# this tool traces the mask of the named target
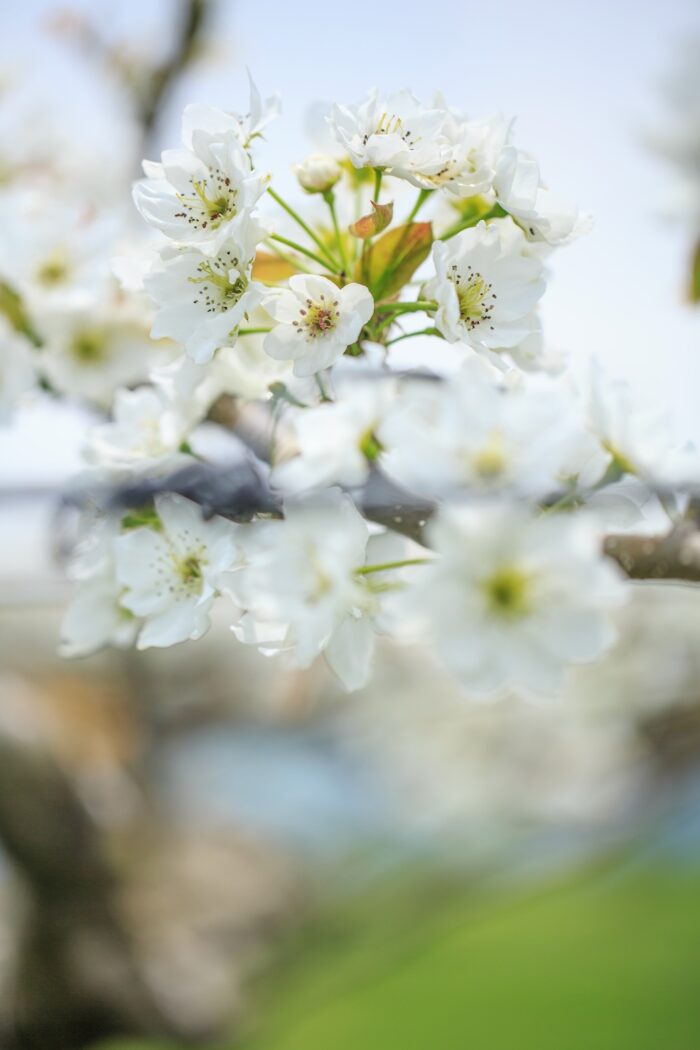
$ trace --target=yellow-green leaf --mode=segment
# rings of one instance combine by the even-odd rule
[[[300,272],[292,263],[274,254],[262,251],[258,251],[255,256],[252,271],[252,278],[266,284],[277,284]]]
[[[432,223],[411,223],[387,231],[376,242],[368,242],[356,267],[355,279],[368,286],[375,299],[393,297],[409,281],[418,267],[428,257],[433,241]]]
[[[385,204],[380,204],[370,201],[372,212],[360,218],[349,227],[349,232],[359,239],[366,239],[380,233],[390,225],[393,217],[393,201]]]
[[[41,346],[42,341],[34,329],[25,309],[21,298],[17,292],[4,282],[0,282],[0,314],[4,315],[15,330],[25,336],[37,347]]]
[[[700,241],[695,250],[692,261],[691,277],[689,293],[689,298],[692,303],[696,303],[700,302]]]

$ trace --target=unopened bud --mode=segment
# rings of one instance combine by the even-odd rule
[[[301,163],[293,166],[293,170],[302,188],[309,193],[324,193],[329,191],[337,182],[341,176],[342,170],[338,162],[332,156],[324,154],[311,154]]]

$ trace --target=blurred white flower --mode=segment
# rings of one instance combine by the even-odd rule
[[[7,422],[24,396],[36,387],[36,370],[35,353],[25,339],[13,330],[0,315],[0,425]]]
[[[116,391],[113,404],[113,418],[111,422],[93,427],[89,433],[84,451],[85,458],[92,465],[103,468],[148,470],[162,464],[164,459],[172,466],[172,456],[179,451],[191,428],[191,421],[170,402],[161,388],[143,385],[134,390],[120,389]]]
[[[75,553],[68,569],[69,576],[76,581],[76,591],[66,611],[61,630],[60,654],[65,657],[79,657],[88,655],[108,645],[129,649],[134,643],[139,627],[137,618],[121,604],[122,586],[117,582],[114,548],[117,532],[115,524],[107,519],[93,524]]]
[[[167,646],[203,636],[209,626],[209,613],[223,575],[233,567],[237,558],[236,525],[219,517],[205,521],[198,506],[182,496],[170,494],[157,496],[155,502],[157,521],[154,525],[131,529],[116,539],[116,576],[123,589],[121,605],[146,621],[139,634],[137,645],[139,649]]]
[[[197,363],[203,363],[211,359],[217,349],[234,341],[238,327],[262,299],[264,287],[249,279],[255,239],[246,231],[247,244],[227,240],[221,243],[214,254],[205,254],[196,247],[168,247],[161,252],[161,263],[146,276],[144,284],[146,290],[158,306],[151,331],[154,338],[167,337],[182,343],[187,354]]]
[[[232,629],[240,641],[259,646],[266,653],[292,649],[294,664],[307,668],[322,651],[328,664],[348,690],[359,688],[367,681],[374,644],[373,620],[381,614],[381,573],[362,575],[356,571],[375,558],[376,543],[369,540],[369,527],[348,497],[333,489],[286,502],[284,521],[258,522],[241,528],[241,544],[244,554],[244,567],[231,574],[228,589],[245,613]]]
[[[437,300],[438,306],[435,316],[436,326],[449,342],[465,342],[475,350],[485,352],[515,348],[537,330],[538,323],[533,312],[536,303],[545,290],[542,265],[538,258],[528,252],[524,236],[507,220],[497,220],[488,224],[481,222],[474,228],[465,230],[447,241],[437,241],[433,248],[436,276],[425,286],[425,297]]]
[[[633,474],[650,483],[673,485],[700,482],[700,457],[693,447],[679,445],[675,439],[668,415],[658,409],[644,408],[637,403],[632,390],[626,382],[608,380],[600,367],[595,364],[591,371],[589,401],[590,425],[594,434],[609,457],[608,463],[619,472]]]
[[[339,288],[326,278],[314,275],[293,275],[288,282],[288,288],[271,289],[263,304],[265,308],[277,323],[271,332],[266,335],[263,345],[266,353],[276,360],[294,360],[294,375],[302,377],[311,375],[329,367],[358,337],[363,327],[372,316],[374,305],[372,296],[366,286],[352,283]]]
[[[377,436],[382,452],[381,467],[400,485],[413,492],[430,497],[448,496],[466,487],[489,491],[505,489],[537,497],[557,491],[561,483],[561,471],[578,436],[569,401],[560,386],[550,380],[532,378],[515,385],[505,385],[499,373],[484,361],[473,356],[456,375],[443,382],[407,381],[378,428]]]
[[[617,573],[601,554],[596,529],[583,516],[549,515],[534,517],[524,508],[505,504],[492,506],[445,506],[428,528],[429,543],[438,555],[432,564],[424,567],[408,597],[428,629],[440,658],[473,695],[489,694],[505,686],[524,687],[540,693],[551,693],[561,686],[567,664],[594,661],[615,639],[606,611],[620,596]]]
[[[22,297],[29,312],[40,316],[44,310],[70,306],[87,305],[110,290],[112,285],[110,258],[117,228],[116,215],[99,213],[69,199],[61,200],[52,199],[49,207],[44,193],[7,193],[0,201],[0,218],[4,234],[0,242],[0,276]]]
[[[309,193],[324,193],[331,189],[338,181],[342,174],[342,170],[337,160],[331,155],[315,153],[310,155],[302,162],[293,166],[293,171],[301,187]]]
[[[291,410],[289,420],[296,442],[298,454],[275,468],[272,477],[274,484],[283,490],[297,492],[319,486],[338,484],[350,487],[362,485],[367,477],[371,463],[379,457],[381,449],[376,436],[376,432],[396,393],[392,381],[366,381],[349,379],[336,385],[337,401],[308,408]]]
[[[52,386],[61,393],[109,405],[115,389],[147,379],[150,368],[167,357],[168,349],[150,339],[143,319],[130,310],[110,306],[98,308],[79,307],[45,312],[40,319],[39,330],[44,342],[41,352],[40,364]]]
[[[529,153],[507,144],[500,153],[494,184],[498,202],[518,223],[530,240],[546,242],[551,245],[561,244],[587,231],[591,224],[590,216],[580,213],[576,206],[558,197],[542,184],[538,161]]]

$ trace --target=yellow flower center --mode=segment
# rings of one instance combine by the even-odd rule
[[[491,612],[495,615],[505,619],[516,619],[524,617],[530,611],[531,585],[531,577],[519,567],[506,565],[498,569],[490,576],[485,579],[482,584]]]
[[[304,308],[300,310],[300,320],[291,322],[297,331],[309,338],[313,339],[325,336],[335,329],[339,320],[338,299],[328,300],[325,295],[321,294],[318,300],[306,299]]]
[[[104,330],[97,328],[87,328],[76,333],[69,348],[72,355],[79,363],[89,366],[98,364],[103,361],[107,353],[107,339]]]
[[[470,330],[482,323],[490,321],[497,296],[492,290],[492,283],[488,282],[479,272],[473,270],[471,265],[467,266],[466,273],[460,273],[456,264],[453,264],[449,276],[455,287],[459,305],[460,319]]]

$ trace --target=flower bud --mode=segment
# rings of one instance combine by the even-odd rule
[[[341,176],[342,170],[338,162],[332,156],[324,154],[311,154],[302,163],[293,166],[293,171],[303,189],[309,193],[324,193],[328,191],[334,186]]]

